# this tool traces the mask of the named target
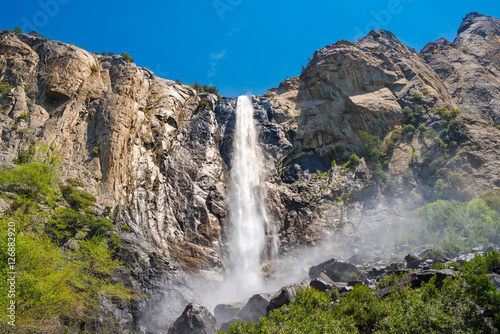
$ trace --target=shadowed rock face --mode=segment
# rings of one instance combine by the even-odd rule
[[[62,155],[62,179],[79,178],[86,189],[97,197],[100,211],[106,206],[119,208],[118,234],[124,242],[121,256],[131,267],[117,279],[132,287],[137,295],[148,294],[151,298],[142,297],[131,305],[106,307],[118,322],[163,333],[188,303],[195,299],[188,283],[191,276],[220,282],[225,275],[228,210],[225,200],[234,129],[236,100],[196,91],[189,86],[156,77],[150,70],[126,62],[121,56],[104,56],[87,52],[77,47],[38,36],[0,32],[0,82],[14,87],[0,95],[0,166],[11,166],[12,159],[33,142],[50,145]],[[375,231],[391,217],[399,217],[410,192],[418,190],[425,199],[435,176],[425,161],[439,157],[432,141],[417,130],[396,144],[391,154],[388,172],[397,185],[392,197],[386,196],[377,187],[363,188],[370,201],[347,204],[337,199],[374,181],[363,159],[355,170],[331,164],[333,159],[347,161],[352,152],[362,153],[358,132],[362,130],[388,139],[392,130],[402,127],[404,107],[415,109],[421,104],[427,109],[423,116],[429,127],[439,129],[440,116],[436,112],[437,107],[462,108],[452,140],[457,142],[456,153],[445,166],[468,177],[473,191],[500,187],[500,131],[497,127],[500,107],[500,31],[498,19],[472,13],[464,19],[454,44],[442,39],[428,44],[420,54],[403,44],[389,31],[373,31],[357,42],[340,41],[317,51],[301,76],[285,80],[279,87],[252,99],[266,162],[267,211],[270,222],[278,230],[281,252],[287,252],[302,244],[313,244],[334,234],[340,229],[347,232]],[[402,173],[412,167],[419,173],[410,184],[403,182]],[[131,232],[120,229],[121,224],[129,225]],[[417,99],[413,93],[428,92]],[[200,100],[206,101],[210,108],[201,106]],[[338,156],[339,145],[346,150]],[[30,113],[29,119],[19,116]]]
[[[215,318],[205,307],[191,303],[187,306],[182,314],[174,323],[167,333],[171,334],[213,334],[217,333],[216,320]]]

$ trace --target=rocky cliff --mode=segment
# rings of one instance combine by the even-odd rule
[[[121,256],[129,268],[116,276],[143,297],[129,305],[107,306],[104,311],[112,314],[121,329],[158,333],[165,332],[186,305],[196,299],[188,283],[191,276],[220,282],[226,275],[228,214],[225,199],[235,119],[235,99],[197,91],[190,86],[157,77],[152,72],[116,55],[100,55],[37,35],[2,32],[0,36],[0,82],[3,86],[0,102],[0,160],[5,168],[36,143],[44,145],[62,156],[62,179],[78,178],[86,189],[98,198],[97,210],[117,213],[116,231],[122,242]],[[373,31],[357,42],[341,41],[317,51],[302,74],[253,99],[266,162],[269,219],[278,232],[281,252],[286,253],[303,244],[313,244],[341,230],[352,231],[375,230],[391,218],[406,215],[402,207],[414,207],[435,197],[433,188],[437,180],[447,180],[458,173],[470,181],[457,191],[475,192],[500,187],[499,137],[500,45],[500,20],[472,12],[465,18],[453,43],[442,39],[429,44],[419,53],[405,45],[388,31]],[[380,154],[373,159],[360,137],[364,131],[381,139]],[[345,164],[353,152],[365,157],[358,166]]]

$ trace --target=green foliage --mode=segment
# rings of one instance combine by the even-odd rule
[[[415,92],[410,95],[410,99],[414,101],[418,101],[422,100],[422,94],[418,93],[419,92]]]
[[[122,225],[122,229],[128,233],[132,232],[131,231],[130,227],[128,225],[124,224]]]
[[[422,92],[423,95],[426,96],[430,94],[430,91],[426,89],[423,89]]]
[[[144,113],[148,113],[150,110],[148,106],[146,104],[144,111]]]
[[[356,168],[359,166],[361,160],[360,159],[357,155],[358,154],[354,153],[350,155],[349,166],[350,166],[355,169]]]
[[[19,115],[18,118],[19,119],[23,120],[27,122],[28,122],[30,118],[30,114],[28,113],[23,113]]]
[[[134,62],[132,58],[129,53],[125,52],[122,52],[122,56],[127,63],[132,63]]]
[[[338,161],[343,161],[343,157],[346,150],[344,146],[340,145],[336,145],[334,149],[333,150],[333,160]]]
[[[13,89],[13,86],[9,85],[0,84],[0,94],[4,94],[7,91]]]
[[[192,87],[198,92],[200,93],[204,91],[203,90],[202,86],[197,83],[197,82],[196,80]]]
[[[49,205],[53,205],[58,196],[54,188],[54,175],[52,167],[43,163],[27,163],[15,168],[3,169],[0,175],[0,192],[7,192],[15,194],[18,205],[25,204],[33,204],[39,202]]]
[[[330,307],[330,301],[338,299],[338,293],[333,295],[329,292],[323,293],[310,289],[298,293],[295,302],[272,312],[267,318],[263,317],[257,325],[240,321],[231,325],[227,333],[392,333],[396,334],[403,333],[415,334],[420,333],[497,333],[500,328],[500,294],[483,273],[500,269],[500,253],[494,252],[478,257],[462,266],[456,278],[447,278],[437,287],[435,277],[419,288],[404,287],[405,276],[387,275],[378,283],[377,290],[393,286],[398,282],[398,288],[392,288],[387,296],[380,298],[375,296],[372,290],[365,286],[358,285],[344,297],[340,297],[338,302],[334,307]]]
[[[422,133],[426,132],[427,131],[427,127],[423,124],[421,124],[418,128],[418,130]]]
[[[99,71],[99,70],[97,66],[95,65],[97,64],[93,64],[91,67],[91,71],[94,73],[100,72]]]
[[[381,290],[382,289],[389,287],[391,287],[402,280],[403,279],[403,275],[391,274],[387,274],[389,275],[385,275],[377,284],[377,289]]]
[[[175,81],[177,84],[182,84],[182,82],[177,78]]]
[[[411,138],[413,135],[415,130],[415,126],[411,124],[405,124],[402,129],[402,133],[406,136]]]
[[[456,108],[450,109],[447,107],[441,107],[436,110],[436,111],[443,119],[448,121],[455,118],[460,114],[463,112],[460,109]]]
[[[44,333],[63,332],[64,328],[71,323],[94,320],[100,312],[100,298],[105,297],[115,300],[127,300],[134,297],[123,285],[113,283],[109,275],[124,264],[112,258],[112,251],[119,243],[115,236],[108,236],[113,227],[111,222],[85,208],[96,200],[93,196],[82,190],[76,190],[71,186],[77,184],[69,179],[68,185],[57,188],[57,165],[58,159],[52,156],[53,149],[42,146],[37,159],[45,162],[29,163],[24,162],[16,168],[4,169],[0,172],[0,193],[12,202],[10,208],[0,220],[0,240],[7,240],[8,222],[15,222],[17,270],[16,311],[16,328],[19,333]],[[0,242],[0,288],[7,292],[7,243]],[[54,208],[60,190],[74,209],[61,207]],[[72,249],[59,248],[57,242],[75,238]],[[6,308],[1,308],[0,313],[0,328],[5,328]],[[0,304],[4,305],[8,302],[7,294],[0,294]]]
[[[434,245],[454,255],[461,251],[470,251],[472,247],[498,245],[500,241],[500,212],[495,209],[495,201],[499,199],[498,194],[492,191],[487,194],[493,200],[487,201],[480,197],[473,199],[468,202],[461,202],[454,200],[440,200],[426,205],[414,211],[409,219],[396,227],[401,229],[401,234],[406,236],[406,241],[415,246],[424,244],[429,245]]]
[[[22,33],[22,29],[19,27],[15,27],[13,30],[13,32],[18,33]]]
[[[99,155],[99,151],[98,147],[94,147],[92,151],[95,156],[98,156]]]
[[[212,110],[212,109],[207,101],[203,100],[200,100],[198,105],[197,110]]]
[[[307,289],[306,291],[298,292],[294,303],[278,310],[274,310],[267,318],[261,318],[258,325],[251,323],[246,324],[242,321],[231,324],[227,333],[233,334],[248,333],[284,333],[288,334],[297,333],[304,333],[313,334],[317,333],[348,334],[353,334],[358,332],[351,318],[347,317],[343,319],[336,319],[333,313],[330,312],[330,298],[327,294],[311,289]]]
[[[459,173],[449,173],[447,176],[446,183],[444,180],[440,179],[437,180],[434,186],[435,196],[438,199],[451,199],[459,201],[468,201],[473,197],[473,193],[469,186],[467,178]],[[432,163],[431,166],[432,169]]]
[[[380,162],[380,157],[382,153],[382,142],[380,138],[376,135],[372,135],[364,131],[359,131],[358,136],[362,144],[363,150],[363,154],[365,158],[368,162],[376,164]]]
[[[30,90],[29,86],[25,86],[24,89],[25,93],[26,93]]]
[[[14,160],[13,158],[13,163],[18,164],[24,164],[30,162],[30,161],[33,157],[36,151],[35,148],[36,147],[32,144],[30,144],[29,148],[25,150],[21,150],[18,155]]]
[[[394,142],[398,142],[402,138],[401,129],[396,129],[391,132],[391,138]]]
[[[214,86],[210,86],[204,85],[203,87],[203,91],[207,93],[209,93],[217,95],[218,93],[218,89],[215,87]]]
[[[72,209],[76,210],[85,209],[89,207],[89,206],[93,206],[97,199],[91,194],[83,190],[76,189],[72,186],[68,185],[61,185],[60,188],[62,194],[64,198],[70,205]]]

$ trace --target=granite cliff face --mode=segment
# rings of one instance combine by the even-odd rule
[[[0,84],[13,86],[0,95],[0,162],[6,168],[14,158],[33,143],[45,144],[62,156],[62,179],[78,177],[86,190],[97,196],[101,213],[109,206],[118,213],[117,232],[123,243],[121,257],[130,267],[116,276],[143,297],[129,305],[104,307],[123,331],[132,328],[139,332],[165,333],[186,305],[197,299],[187,283],[193,276],[219,282],[226,276],[228,214],[225,199],[235,120],[235,99],[198,92],[190,86],[159,78],[147,69],[125,61],[122,56],[105,56],[87,52],[78,47],[46,39],[33,33],[28,35],[2,32],[0,36]],[[253,99],[266,161],[268,208],[269,218],[278,231],[281,252],[285,253],[304,244],[312,244],[342,230],[349,231],[375,230],[390,218],[404,215],[400,208],[432,197],[432,184],[444,173],[460,173],[469,178],[471,192],[500,187],[499,137],[500,93],[500,20],[472,12],[463,21],[454,44],[442,39],[429,44],[419,53],[405,45],[388,31],[373,31],[357,42],[341,41],[317,51],[302,74]],[[331,163],[349,160],[351,153],[365,154],[359,136],[362,130],[386,140],[383,145],[389,183],[374,176],[363,159],[357,169]],[[344,200],[348,194],[361,190],[368,201]],[[458,109],[462,112],[452,120],[442,110]],[[442,137],[426,135],[424,128],[433,130]],[[415,120],[408,121],[410,109]],[[403,137],[394,134],[402,129]]]

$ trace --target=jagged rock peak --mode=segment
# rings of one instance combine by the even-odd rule
[[[468,14],[467,14],[459,27],[457,34],[459,34],[470,28],[474,23],[479,22],[482,24],[489,21],[496,20],[492,17],[481,14],[477,12],[472,12]]]

